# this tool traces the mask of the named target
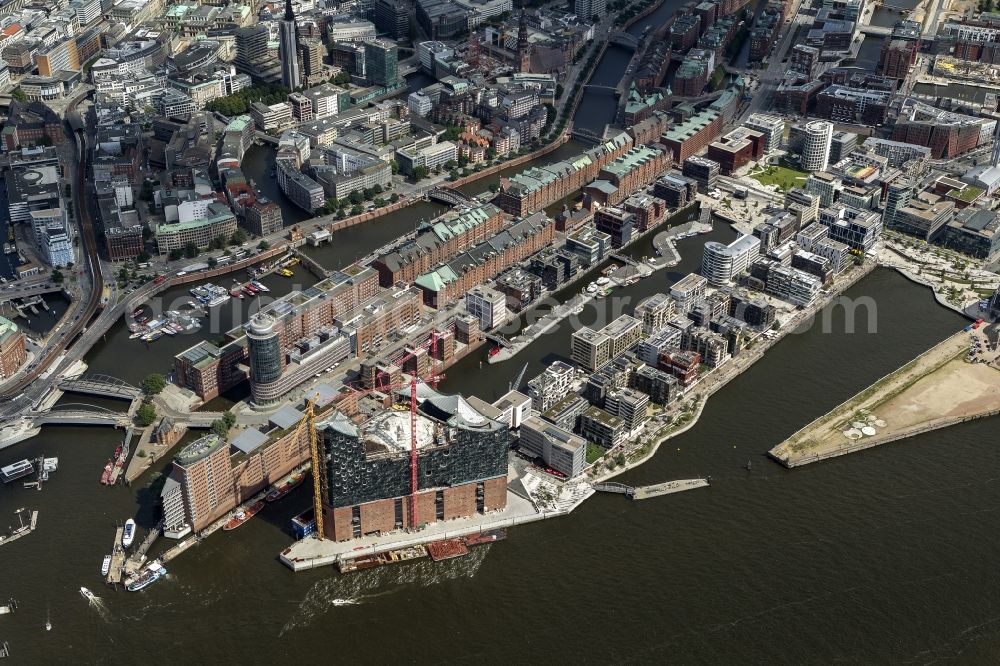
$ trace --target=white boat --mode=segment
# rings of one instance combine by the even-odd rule
[[[134,520],[130,518],[125,522],[122,538],[122,547],[128,548],[132,543],[134,539],[136,524]]]
[[[80,590],[81,595],[89,601],[94,601],[97,597],[90,590],[85,587],[81,587]]]
[[[604,286],[608,285],[611,281],[608,277],[601,277],[596,280],[596,285],[600,286]]]
[[[135,578],[126,584],[126,589],[131,592],[136,592],[155,582],[167,574],[167,570],[157,561],[153,561]]]
[[[593,294],[597,292],[598,288],[596,284],[595,283],[591,283],[586,287],[586,292],[589,294]]]
[[[107,576],[110,570],[112,559],[112,555],[106,555],[104,558],[101,569],[102,576]]]
[[[43,458],[43,471],[50,472],[58,470],[58,464],[59,460],[58,457],[52,457],[48,458]]]
[[[251,280],[250,284],[251,284],[260,291],[265,293],[270,291],[270,289],[260,282],[255,280]]]

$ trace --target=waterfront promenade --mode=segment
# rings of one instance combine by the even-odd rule
[[[905,365],[889,374],[797,432],[769,452],[770,456],[787,467],[795,467],[862,450],[922,433],[978,418],[1000,414],[1000,370],[997,366],[997,354],[981,331],[962,331],[948,338]]]

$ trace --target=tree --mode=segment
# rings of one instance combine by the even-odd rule
[[[399,166],[398,162],[394,159],[390,161],[391,173],[394,175],[399,173]]]
[[[218,264],[218,263],[217,259],[213,256],[214,257],[209,257],[207,263],[209,268],[215,268]]]
[[[236,423],[236,415],[230,410],[228,410],[223,413],[222,418],[227,427],[231,429]]]
[[[153,396],[158,394],[166,387],[166,379],[162,374],[156,373],[152,373],[145,378],[142,383],[142,391],[148,396]]]
[[[148,402],[144,402],[137,410],[135,416],[135,422],[137,426],[144,428],[153,424],[156,419],[156,410],[154,405]]]
[[[198,246],[192,241],[188,241],[185,246],[184,251],[184,255],[188,258],[196,258],[200,253]]]
[[[361,204],[366,198],[361,191],[355,190],[348,197],[349,201],[353,204]]]
[[[11,92],[11,96],[16,100],[20,102],[28,102],[27,96],[19,86]]]
[[[183,255],[183,251],[175,248],[170,251],[168,255],[168,260],[173,261],[179,260]]]
[[[148,241],[152,238],[153,234],[152,230],[145,226],[143,226],[142,231],[142,238],[144,242]]]
[[[242,229],[238,228],[232,235],[230,241],[230,245],[240,245],[247,241],[247,233]]]
[[[260,250],[266,250],[270,248],[270,243],[266,240],[261,240],[259,244],[258,242],[257,248]]]
[[[399,195],[395,192],[391,194],[390,199],[389,199],[391,203],[396,203],[399,199]]]
[[[226,439],[228,435],[229,428],[222,419],[218,419],[212,422],[211,431],[221,439]]]
[[[357,204],[356,204],[350,209],[350,213],[352,216],[361,214],[364,210],[361,205]]]
[[[413,178],[415,182],[425,178],[430,174],[430,170],[424,166],[418,166],[413,169]]]
[[[118,277],[119,281],[123,283],[127,283],[129,279],[129,272],[127,266],[122,266],[118,273]]]
[[[374,205],[377,207],[381,207],[385,205],[386,205],[386,201],[384,199],[380,197],[376,197],[373,201]]]
[[[142,251],[137,255],[136,260],[140,263],[145,263],[150,261],[151,256],[147,251]]]
[[[63,282],[64,278],[63,274],[57,269],[53,269],[51,276],[53,283],[59,284]]]

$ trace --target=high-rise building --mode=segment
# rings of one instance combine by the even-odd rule
[[[365,57],[367,72],[367,78],[371,85],[383,87],[389,87],[395,85],[398,79],[398,50],[397,45],[378,40],[365,43]]]
[[[373,21],[379,32],[383,32],[394,38],[398,39],[407,37],[409,33],[409,9],[405,0],[374,0]]]
[[[307,77],[314,77],[323,74],[323,60],[328,50],[321,40],[312,38],[301,40],[298,45],[299,55],[301,63],[303,75]]]
[[[831,122],[817,120],[805,124],[805,135],[802,147],[801,158],[801,167],[808,172],[817,172],[826,171],[828,165],[833,132],[833,126]]]
[[[300,87],[301,83],[298,54],[297,28],[291,0],[286,0],[284,17],[279,24],[279,54],[281,62],[281,84],[290,90],[294,90]]]
[[[606,0],[574,0],[574,13],[582,19],[588,20],[594,17],[603,17],[606,12]]]
[[[257,313],[246,326],[252,394],[255,385],[274,383],[281,375],[282,369],[282,354],[280,336],[275,320],[269,314]]]

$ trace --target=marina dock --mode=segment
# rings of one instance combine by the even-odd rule
[[[113,545],[111,566],[107,578],[108,584],[116,584],[121,582],[125,561],[125,556],[123,548],[121,546],[121,541],[123,534],[123,527],[119,526],[116,530],[115,539]]]
[[[9,544],[34,531],[37,526],[38,514],[38,510],[32,510],[30,521],[27,525],[21,520],[20,515],[23,511],[23,509],[16,512],[21,523],[20,527],[14,528],[12,527],[8,535],[0,537],[0,546]]]

